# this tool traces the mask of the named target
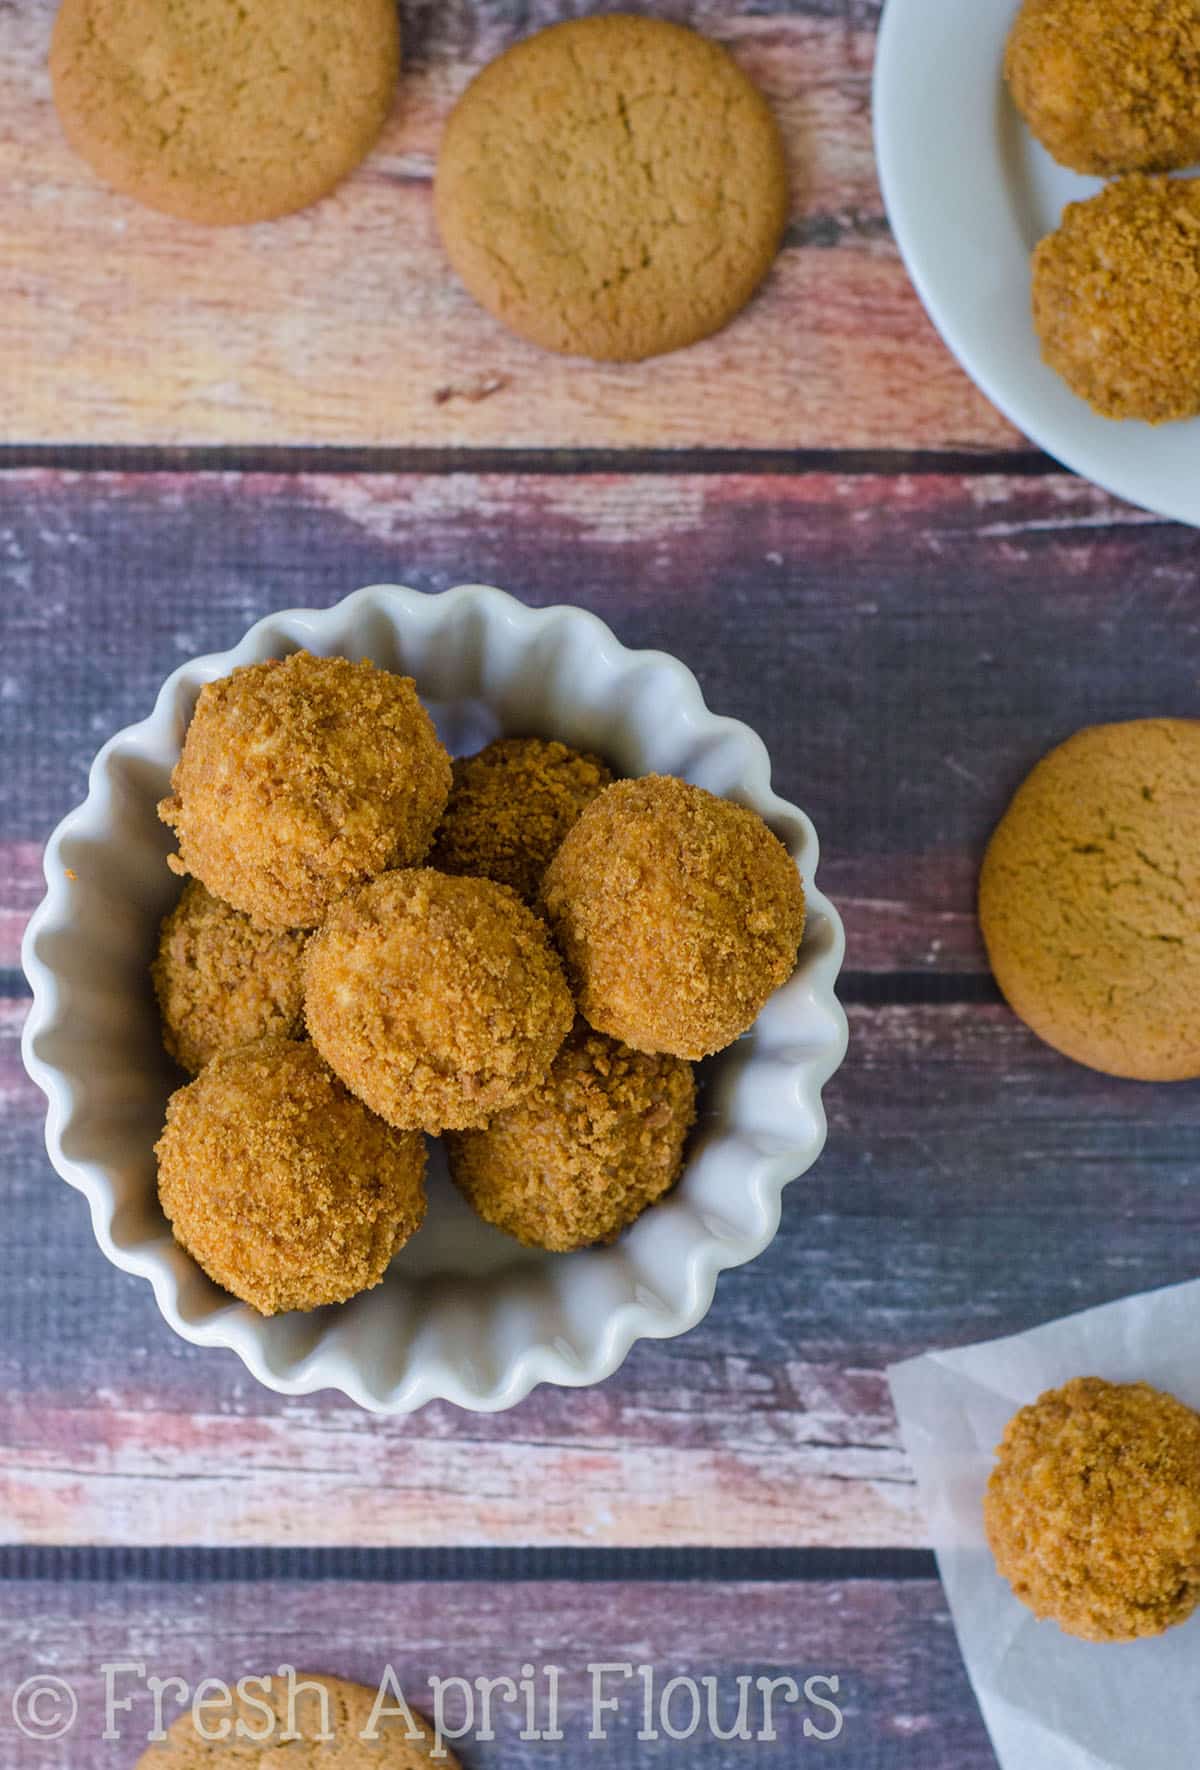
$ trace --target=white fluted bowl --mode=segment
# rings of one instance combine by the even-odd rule
[[[719,1271],[754,1259],[776,1234],[783,1187],[813,1164],[826,1138],[820,1091],[846,1052],[846,1021],[833,991],[844,948],[839,916],[814,886],[818,839],[806,815],[772,794],[767,750],[749,727],[709,712],[691,671],[664,653],[626,650],[598,618],[570,607],[532,611],[497,589],[466,585],[436,596],[391,586],[362,589],[329,610],[290,610],[261,619],[234,649],[185,663],[166,680],[150,717],[110,738],[92,764],[86,801],[63,820],[46,845],[47,893],[26,930],[22,959],[34,996],[22,1043],[27,1070],[48,1098],[46,1144],[55,1170],[88,1198],[97,1242],[114,1265],[150,1280],[161,1314],[189,1342],[233,1349],[260,1382],[285,1394],[335,1388],[375,1412],[404,1412],[439,1397],[478,1411],[509,1408],[540,1382],[582,1386],[609,1376],[638,1338],[679,1335],[705,1316]],[[147,972],[161,919],[179,888],[164,862],[173,840],[156,816],[201,686],[235,667],[298,650],[348,655],[413,675],[451,750],[470,751],[500,733],[545,734],[605,754],[622,774],[674,773],[758,810],[788,846],[803,877],[810,912],[798,968],[743,1039],[708,1065],[702,1116],[681,1183],[611,1247],[565,1255],[530,1252],[475,1217],[447,1180],[437,1146],[431,1146],[429,1219],[377,1288],[340,1307],[264,1319],[216,1287],[172,1237],[158,1204],[153,1150],[174,1076],[163,1053]]]

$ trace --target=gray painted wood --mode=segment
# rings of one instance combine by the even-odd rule
[[[292,1664],[376,1686],[390,1663],[413,1708],[433,1703],[428,1678],[521,1676],[521,1664],[562,1666],[561,1745],[520,1741],[521,1717],[498,1707],[495,1741],[465,1741],[460,1750],[465,1770],[520,1770],[563,1764],[607,1770],[649,1770],[686,1764],[693,1770],[733,1770],[749,1761],[771,1767],[829,1763],[861,1770],[990,1770],[993,1760],[962,1670],[939,1588],[933,1584],[866,1581],[835,1585],[442,1585],[288,1585],[67,1587],[31,1584],[5,1594],[14,1627],[0,1647],[0,1685],[12,1689],[33,1671],[66,1679],[79,1694],[79,1720],[69,1739],[57,1745],[21,1744],[21,1770],[127,1770],[153,1724],[153,1710],[135,1674],[122,1675],[117,1688],[134,1696],[134,1708],[118,1717],[125,1738],[104,1744],[104,1663],[136,1659],[158,1676],[181,1676],[191,1689],[205,1675],[230,1680]],[[715,1677],[732,1714],[736,1676],[837,1676],[842,1736],[824,1743],[803,1735],[803,1714],[824,1730],[832,1717],[812,1707],[781,1705],[776,1742],[719,1744],[704,1727],[690,1742],[639,1742],[641,1682],[609,1678],[622,1706],[606,1720],[607,1741],[591,1741],[591,1665],[607,1662],[660,1667],[658,1689],[672,1676]]]

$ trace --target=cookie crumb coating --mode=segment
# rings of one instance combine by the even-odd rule
[[[450,791],[451,765],[411,680],[372,665],[300,653],[244,667],[202,688],[172,780],[173,794],[159,806],[159,814],[176,832],[180,853],[169,864],[198,878],[213,892],[266,926],[315,927],[342,893],[389,868],[417,864],[427,852]]]
[[[580,1019],[557,1056],[547,1077],[518,1105],[494,1117],[484,1129],[453,1134],[447,1141],[451,1177],[479,1214],[527,1246],[560,1252],[611,1241],[674,1184],[682,1170],[684,1142],[695,1117],[695,1088],[690,1064],[675,1057],[646,1055],[593,1031]]]
[[[560,964],[541,921],[510,890],[487,879],[454,877],[427,868],[389,873],[342,899],[310,943],[306,957],[306,1017],[311,1037],[338,1075],[370,1107],[393,1125],[430,1131],[478,1126],[525,1096],[546,1074],[573,1022],[573,1004]]]
[[[1106,177],[1127,172],[1182,169],[1200,159],[1200,0],[1031,0],[1024,0],[1008,38],[1004,70],[1016,105],[1034,135],[1060,163],[1080,173]]]
[[[409,1709],[422,1737],[410,1738],[408,1717],[384,1709],[376,1719],[379,1690],[318,1674],[297,1671],[293,1681],[276,1669],[261,1675],[250,1674],[230,1683],[232,1702],[226,1707],[219,1702],[204,1712],[205,1732],[199,1731],[191,1706],[169,1727],[165,1738],[151,1745],[139,1760],[136,1770],[265,1770],[277,1762],[291,1770],[431,1770],[459,1770],[458,1760],[442,1745],[434,1758],[435,1735],[423,1717]],[[241,1743],[231,1749],[230,1738]]]
[[[318,200],[360,163],[375,143],[391,110],[401,60],[396,0],[256,0],[252,7],[235,0],[62,0],[51,37],[50,68],[55,103],[67,140],[98,176],[124,195],[184,220],[224,226],[276,218]]]
[[[541,738],[501,738],[472,756],[455,760],[450,798],[427,863],[445,873],[487,877],[514,890],[528,905],[535,903],[546,866],[583,810],[612,779],[612,773],[599,758]]]
[[[767,273],[781,244],[789,209],[787,168],[779,128],[764,98],[725,49],[690,30],[667,21],[618,13],[559,22],[514,45],[477,75],[447,121],[435,174],[435,213],[448,258],[470,292],[503,324],[544,349],[601,360],[636,361],[690,344],[721,328],[744,306]]]
[[[1033,315],[1044,359],[1099,415],[1113,420],[1140,419],[1152,424],[1188,419],[1200,413],[1200,180],[1134,175],[1114,183],[1089,200],[1067,205],[1058,229],[1039,243],[1033,258]]]
[[[174,1093],[168,1104],[165,1128],[157,1145],[159,1197],[176,1239],[215,1282],[265,1316],[347,1300],[380,1282],[393,1256],[418,1228],[424,1216],[425,1147],[420,1135],[398,1132],[368,1111],[331,1072],[312,1045],[271,1037],[213,1058],[197,1079]]]
[[[1154,1082],[1200,1077],[1200,721],[1159,718],[1084,728],[1041,760],[1019,788],[988,845],[979,882],[980,925],[995,979],[1013,1010],[1042,1040],[1076,1061],[1109,1074]]]
[[[547,869],[541,902],[564,959],[579,1009],[591,1026],[641,1051],[695,1060],[720,1050],[748,1029],[771,993],[786,981],[794,969],[805,920],[804,889],[791,856],[758,814],[670,776],[647,776],[610,785],[583,813]]]
[[[214,896],[197,880],[188,880],[174,909],[163,920],[157,954],[150,971],[160,1011],[164,1046],[177,1063],[195,1075],[214,1055],[268,1036],[301,1037],[303,1029],[303,954],[307,937],[303,931],[259,928],[250,918]]]
[[[1113,1384],[1096,1377],[1081,1377],[1045,1394],[1015,1415],[1006,1429],[987,1488],[984,1507],[985,1528],[999,1570],[1018,1598],[1040,1617],[1054,1619],[1065,1632],[1092,1641],[1126,1641],[1159,1634],[1190,1616],[1200,1598],[1200,1416],[1175,1398],[1144,1383]]]

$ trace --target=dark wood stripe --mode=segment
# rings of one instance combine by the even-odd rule
[[[181,448],[96,445],[24,445],[0,445],[0,473],[37,469],[84,473],[158,474],[163,473],[221,474],[242,473],[360,475],[516,474],[551,477],[621,474],[770,476],[817,473],[859,476],[999,474],[1015,478],[1037,478],[1063,471],[1049,456],[1032,449],[1010,453],[965,448],[945,451],[865,449],[612,449],[272,447],[213,446]]]
[[[844,1005],[871,1007],[906,1005],[913,1006],[938,1006],[996,1004],[1004,999],[989,975],[964,973],[864,972],[843,972],[839,979],[837,992]],[[0,968],[0,1001],[21,1001],[30,998],[31,990],[23,971],[16,968]]]
[[[906,971],[870,973],[844,972],[839,980],[838,994],[844,1005],[865,1007],[914,1006],[993,1005],[1004,1000],[991,975],[942,972],[919,973]]]
[[[61,1546],[16,1544],[0,1546],[0,1582],[176,1582],[190,1585],[271,1581],[505,1583],[569,1580],[574,1583],[697,1582],[782,1583],[934,1580],[938,1577],[933,1553],[921,1550],[796,1548],[728,1549],[704,1548],[590,1549],[515,1547],[378,1548],[135,1546]]]

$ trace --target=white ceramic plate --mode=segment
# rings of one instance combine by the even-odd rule
[[[1113,423],[1096,415],[1043,363],[1030,312],[1030,258],[1038,241],[1057,227],[1065,203],[1095,194],[1101,183],[1061,169],[1029,134],[1006,92],[1002,56],[1018,0],[887,0],[879,36],[874,86],[875,139],[885,205],[904,262],[936,327],[961,364],[995,405],[1042,449],[1098,485],[1155,513],[1200,525],[1200,420],[1154,427],[1138,422]]]
[[[361,590],[329,610],[292,610],[262,619],[233,650],[196,659],[169,676],[149,717],[106,742],[91,768],[87,798],[50,837],[45,858],[47,894],[28,927],[22,956],[34,996],[22,1043],[27,1070],[48,1097],[47,1146],[54,1168],[89,1199],[97,1242],[113,1264],[149,1280],[164,1318],[188,1341],[233,1349],[261,1382],[286,1394],[334,1387],[373,1411],[404,1412],[438,1396],[480,1411],[510,1407],[539,1382],[581,1386],[609,1375],[638,1338],[678,1335],[707,1313],[718,1272],[756,1257],[777,1231],[782,1187],[813,1164],[826,1138],[820,1091],[845,1054],[846,1022],[833,990],[844,947],[839,917],[814,885],[818,841],[807,816],[771,793],[768,753],[749,727],[709,712],[692,673],[664,653],[627,651],[595,616],[574,608],[530,610],[498,590],[474,586],[434,596],[392,586]],[[711,1063],[703,1118],[681,1184],[612,1247],[565,1255],[531,1253],[475,1216],[447,1180],[436,1146],[431,1149],[429,1218],[377,1288],[341,1307],[264,1319],[216,1288],[172,1238],[158,1205],[153,1150],[174,1078],[164,1057],[147,972],[162,915],[179,890],[164,861],[173,841],[156,815],[201,686],[243,664],[300,649],[359,657],[412,674],[451,750],[469,752],[502,732],[543,733],[606,754],[622,773],[672,772],[759,810],[794,855],[808,894],[808,924],[796,974],[768,1003],[749,1034]]]

